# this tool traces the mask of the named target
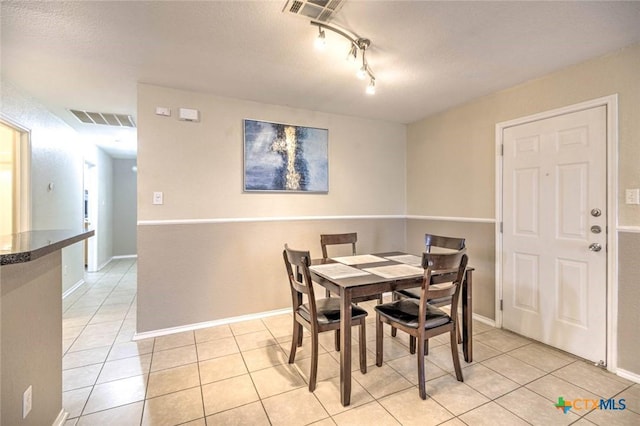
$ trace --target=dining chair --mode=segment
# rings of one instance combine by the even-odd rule
[[[309,269],[311,257],[309,251],[302,251],[291,249],[285,244],[283,255],[291,291],[293,314],[293,336],[288,363],[293,363],[295,359],[296,349],[302,345],[303,333],[303,326],[310,331],[311,339],[311,368],[309,382],[309,391],[314,391],[316,386],[318,358],[318,335],[322,332],[335,330],[337,341],[339,341],[340,325],[340,298],[326,298],[316,299]],[[366,374],[366,323],[367,311],[356,305],[352,305],[352,325],[359,325],[359,348],[360,368],[362,372]],[[302,296],[306,295],[306,304]]]
[[[426,400],[425,377],[425,345],[420,343],[438,335],[446,333],[450,333],[450,343],[454,367],[457,380],[462,382],[463,379],[456,340],[456,334],[458,319],[457,311],[459,298],[468,258],[464,250],[448,253],[423,253],[422,265],[425,270],[420,290],[420,299],[404,298],[387,303],[375,306],[376,314],[376,366],[381,367],[383,360],[383,323],[388,324],[407,333],[418,341],[418,352],[417,356],[418,370],[419,392],[421,398]],[[433,274],[441,274],[443,270],[454,274],[453,280],[448,286],[442,287],[431,286]],[[429,300],[442,298],[447,297],[452,299],[450,314],[430,304]]]
[[[454,250],[459,251],[466,248],[466,242],[464,238],[443,236],[425,233],[425,252],[431,253],[433,248],[448,250]],[[395,291],[393,294],[393,300],[398,300],[402,298],[410,298],[419,299],[421,293],[420,288],[412,288]],[[428,300],[429,304],[439,307],[451,304],[451,297],[443,297],[443,298]],[[410,353],[415,354],[415,339],[410,336]],[[392,328],[391,333],[394,338],[397,334],[397,330]],[[425,343],[425,354],[428,354],[428,340]],[[457,329],[458,341],[461,341],[460,333]]]
[[[320,234],[320,240],[323,258],[325,260],[329,258],[327,248],[327,246],[351,244],[351,252],[354,257],[356,254],[357,233],[343,233],[341,234]],[[382,295],[373,295],[371,296],[365,296],[357,298],[354,298],[353,302],[358,303],[370,300],[378,300],[378,303],[382,303]],[[330,292],[327,288],[326,293],[326,297],[332,297]]]

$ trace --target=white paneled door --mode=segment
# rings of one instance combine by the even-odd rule
[[[606,189],[606,107],[602,106],[503,129],[504,156],[503,161],[503,327],[513,331],[595,362],[606,361],[607,258],[606,251],[607,232]]]

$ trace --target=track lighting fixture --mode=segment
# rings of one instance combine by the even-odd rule
[[[341,36],[349,41],[350,43],[347,59],[354,62],[357,60],[358,52],[361,52],[362,64],[356,74],[359,79],[363,80],[369,77],[369,83],[366,89],[366,94],[375,94],[375,77],[367,62],[366,55],[366,50],[371,46],[371,41],[368,39],[355,36],[339,28],[315,21],[311,21],[310,24],[318,27],[319,34],[315,42],[316,47],[323,48],[326,42],[325,33],[325,29],[329,30]]]

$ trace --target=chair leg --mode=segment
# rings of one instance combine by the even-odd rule
[[[293,324],[293,332],[291,348],[288,363],[290,364],[294,362],[296,353],[296,350],[299,345],[298,343],[300,339],[301,335],[300,331],[301,327],[294,319]]]
[[[450,331],[450,338],[452,354],[453,362],[457,380],[463,383],[463,378],[461,370],[460,362],[456,340],[456,332],[455,328]]]
[[[316,386],[317,375],[318,357],[318,333],[315,329],[311,332],[312,344],[311,365],[310,369],[309,386],[309,391],[312,392],[315,390]]]
[[[376,364],[378,367],[382,366],[383,358],[383,324],[380,318],[380,314],[376,312]]]
[[[329,298],[331,297],[331,293],[327,288],[326,293],[326,297]]]
[[[298,332],[297,342],[297,346],[300,347],[302,346],[303,342],[303,337],[304,329],[302,325],[300,324],[298,324],[299,334]]]
[[[429,340],[427,339],[425,339],[424,344],[424,350],[425,356],[428,355],[429,351]]]
[[[416,352],[416,338],[413,336],[409,336],[409,344],[410,354],[415,354]]]
[[[360,325],[359,346],[360,370],[362,374],[366,374],[367,370],[366,347],[366,323],[364,317],[361,321]]]
[[[426,399],[425,369],[424,356],[425,358],[424,349],[425,345],[421,342],[418,342],[417,347],[417,356],[418,372],[419,390],[419,394],[421,399]],[[413,340],[417,340],[412,335]]]
[[[456,324],[457,337],[457,341],[459,344],[463,343],[462,336],[461,337],[460,325],[458,321]]]
[[[391,329],[391,335],[392,337],[396,337],[397,335],[397,330],[396,328],[392,326]],[[393,293],[392,294],[392,301],[394,301],[394,302],[400,299],[400,298],[395,292]],[[415,353],[415,351],[410,353]]]
[[[340,329],[337,329],[335,332],[335,349],[338,353],[340,350]]]

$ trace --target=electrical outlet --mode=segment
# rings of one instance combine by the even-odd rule
[[[154,192],[153,195],[153,199],[152,204],[157,205],[162,205],[163,203],[163,192]]]
[[[25,391],[23,394],[23,419],[25,419],[30,412],[32,408],[32,385],[29,385],[29,386]]]

